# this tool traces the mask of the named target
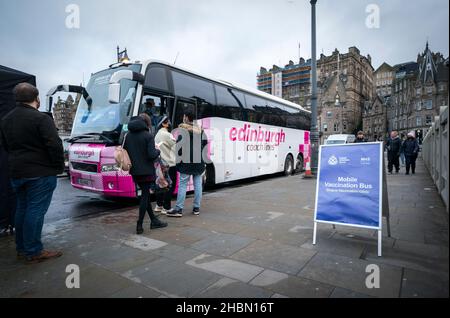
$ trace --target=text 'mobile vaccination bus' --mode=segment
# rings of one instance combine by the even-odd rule
[[[129,174],[119,170],[115,163],[114,156],[114,148],[121,143],[128,130],[129,119],[146,110],[147,105],[151,103],[155,105],[151,113],[155,124],[166,114],[170,119],[175,129],[182,121],[184,112],[188,110],[193,111],[196,117],[195,122],[203,128],[208,139],[208,163],[205,175],[205,182],[210,185],[279,172],[284,172],[288,175],[302,170],[310,155],[310,112],[298,105],[259,91],[208,78],[168,63],[154,60],[153,61],[129,63],[117,63],[104,70],[92,75],[87,87],[63,85],[57,86],[48,93],[48,105],[51,105],[51,96],[57,92],[76,92],[82,95],[73,124],[69,154],[71,185],[76,188],[114,197],[137,197],[138,190]]]

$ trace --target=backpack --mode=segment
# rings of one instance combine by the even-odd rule
[[[128,134],[126,134],[123,141],[122,145],[115,148],[114,154],[114,158],[118,167],[123,171],[130,171],[132,165],[131,162],[128,152],[124,149],[125,141],[126,143],[126,138]]]

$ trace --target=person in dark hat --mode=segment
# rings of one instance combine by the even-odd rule
[[[155,142],[159,147],[161,159],[169,166],[168,174],[172,182],[171,186],[167,192],[158,194],[156,198],[157,199],[157,203],[155,208],[155,212],[159,212],[163,214],[167,214],[171,209],[171,202],[172,196],[176,186],[177,171],[176,168],[176,140],[170,131],[171,129],[171,124],[170,119],[166,116],[164,116],[158,125],[158,132],[155,137]]]
[[[355,143],[364,143],[368,141],[365,139],[364,132],[362,131],[358,131],[356,138],[354,142]]]

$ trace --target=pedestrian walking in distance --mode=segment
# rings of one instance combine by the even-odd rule
[[[405,167],[405,155],[403,145],[406,140],[406,137],[403,133],[401,136],[402,144],[402,146],[400,152],[400,158],[401,166]]]
[[[173,210],[167,213],[167,216],[174,217],[182,217],[185,200],[188,182],[192,176],[194,183],[194,192],[193,215],[199,215],[200,211],[202,195],[202,175],[205,171],[206,165],[203,151],[207,145],[207,141],[206,136],[202,128],[193,123],[194,117],[194,113],[190,111],[186,111],[183,118],[183,123],[179,125],[179,134],[177,138],[177,171],[180,173],[178,189],[176,206]]]
[[[401,140],[399,136],[397,131],[392,131],[391,133],[391,137],[388,141],[386,146],[387,150],[388,158],[388,170],[389,174],[392,174],[393,170],[394,166],[395,168],[395,172],[399,174],[400,166],[399,160],[401,148]]]
[[[4,117],[0,124],[0,141],[8,154],[8,167],[11,179],[11,185],[17,196],[17,205],[15,218],[16,242],[17,257],[24,260],[29,264],[36,263],[61,256],[63,252],[45,250],[41,241],[41,236],[45,215],[50,205],[54,191],[57,185],[57,175],[62,173],[64,169],[64,161],[63,146],[52,118],[38,110],[40,106],[39,93],[36,87],[27,83],[20,83],[14,89],[17,106]]]
[[[409,175],[411,169],[412,174],[415,174],[416,164],[416,160],[418,156],[419,148],[419,144],[416,138],[414,131],[408,132],[407,139],[403,142],[402,147],[402,152],[404,153],[406,162],[406,175]]]
[[[150,133],[151,123],[151,119],[146,113],[131,118],[128,127],[129,132],[125,136],[124,149],[128,152],[131,163],[130,173],[134,181],[138,185],[142,192],[140,200],[139,215],[136,228],[136,234],[143,234],[143,223],[145,215],[147,212],[151,221],[150,228],[153,229],[166,227],[167,223],[161,221],[155,216],[151,206],[150,191],[156,179],[154,161],[159,158],[160,152],[155,146],[154,136]]]

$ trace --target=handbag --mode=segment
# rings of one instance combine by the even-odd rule
[[[118,167],[123,171],[128,171],[130,170],[132,165],[131,162],[128,152],[124,149],[125,141],[126,143],[126,138],[128,134],[126,134],[123,141],[122,145],[115,148],[114,155],[115,160]]]
[[[171,186],[172,185],[172,181],[168,173],[169,167],[162,159],[157,159],[154,163],[156,177],[154,191],[156,193],[167,192]]]

